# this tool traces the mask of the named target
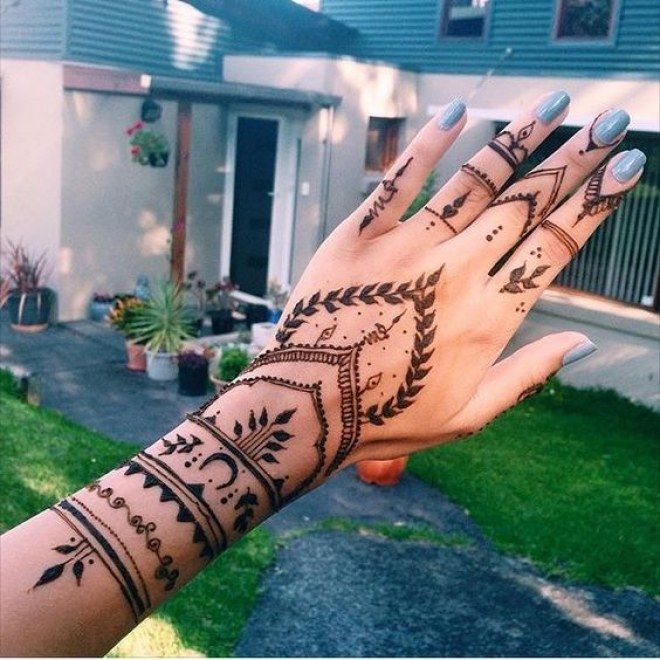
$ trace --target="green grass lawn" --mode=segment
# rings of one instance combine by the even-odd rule
[[[0,491],[3,495],[0,507],[0,529],[5,530],[33,515],[107,471],[138,450],[137,446],[113,441],[67,420],[55,412],[26,405],[9,394],[11,380],[0,371],[0,439],[2,443],[2,459],[0,463]],[[192,655],[225,656],[230,655],[254,603],[262,571],[271,562],[274,555],[274,542],[266,531],[257,529],[227,551],[215,563],[179,592],[121,642],[112,652],[112,656],[173,656]]]
[[[582,581],[618,587],[635,586],[657,596],[660,592],[660,415],[609,392],[579,390],[553,382],[540,394],[502,416],[474,438],[423,452],[411,458],[409,470],[439,489],[468,512],[502,551],[529,558],[547,572]]]

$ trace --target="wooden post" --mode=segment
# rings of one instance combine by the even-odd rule
[[[187,199],[189,168],[189,163],[191,132],[191,103],[187,101],[179,101],[177,112],[177,136],[172,227],[171,258],[170,278],[174,282],[182,282],[184,278],[185,260]]]

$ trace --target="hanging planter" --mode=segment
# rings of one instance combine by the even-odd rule
[[[167,137],[161,132],[149,129],[145,129],[142,121],[139,121],[125,131],[130,138],[132,161],[144,166],[159,167],[166,167],[169,161],[170,147]]]

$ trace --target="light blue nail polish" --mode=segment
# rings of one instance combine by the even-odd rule
[[[566,109],[570,101],[570,96],[564,91],[556,91],[539,104],[536,110],[536,117],[545,124],[551,123],[555,119]]]
[[[567,366],[585,358],[597,351],[597,346],[589,340],[586,340],[567,352],[563,357],[562,366]]]
[[[626,111],[619,109],[607,114],[599,119],[593,130],[594,139],[602,146],[609,145],[615,141],[627,127],[630,121],[630,117]]]
[[[639,149],[634,149],[622,155],[612,168],[612,175],[619,183],[625,183],[634,177],[644,166],[647,159],[646,155]]]
[[[460,99],[455,99],[449,103],[442,114],[438,119],[438,127],[443,130],[448,130],[455,126],[457,123],[465,113],[466,107],[465,103]]]

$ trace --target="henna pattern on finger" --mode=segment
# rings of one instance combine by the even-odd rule
[[[511,131],[505,130],[496,135],[487,146],[494,150],[514,171],[521,162],[527,158],[528,154],[528,150],[522,143],[532,135],[536,121],[532,122],[522,127],[515,136]]]
[[[105,500],[109,507],[115,510],[124,510],[126,517],[126,521],[135,531],[139,535],[144,535],[146,549],[153,553],[159,562],[159,567],[155,570],[154,577],[158,580],[162,580],[165,584],[164,588],[167,592],[174,587],[179,575],[179,570],[175,568],[170,568],[173,562],[172,556],[161,553],[162,540],[154,535],[158,527],[154,521],[145,522],[142,516],[134,514],[123,497],[115,496],[114,488],[101,486],[100,482],[96,481],[86,486],[87,490],[96,494],[100,499]]]
[[[498,187],[487,174],[475,166],[468,162],[461,166],[461,171],[470,176],[480,185],[488,191],[491,197],[496,197],[498,193]]]
[[[525,221],[520,233],[520,237],[524,236],[532,224],[536,214],[536,210],[538,203],[538,197],[541,191],[537,191],[533,193],[529,192],[523,192],[513,193],[509,195],[505,195],[492,201],[488,208],[494,208],[511,203],[522,202],[527,205]]]
[[[574,258],[577,254],[579,250],[579,245],[572,236],[561,227],[547,219],[542,222],[540,226],[544,229],[552,233],[555,238],[566,248],[571,258]]]
[[[551,267],[548,265],[542,265],[535,268],[529,276],[525,277],[526,269],[526,262],[521,266],[513,269],[509,275],[509,281],[499,291],[500,293],[519,294],[524,293],[525,290],[534,289],[539,287],[538,283],[533,281],[547,271]]]
[[[620,205],[625,193],[603,194],[602,191],[607,164],[606,162],[592,175],[587,184],[585,191],[582,209],[572,226],[577,226],[586,216],[593,217],[601,213],[605,213],[615,210]]]
[[[583,149],[579,150],[579,154],[583,155],[592,151],[602,149],[610,149],[622,142],[625,137],[625,132],[615,138],[613,142],[605,144],[598,144],[594,138],[594,131],[596,125],[602,116],[609,111],[606,110],[597,115],[589,127],[588,140],[587,146]]]
[[[408,167],[413,160],[411,156],[395,173],[391,179],[383,179],[381,183],[383,189],[386,194],[379,194],[372,204],[368,211],[363,218],[359,226],[359,234],[367,227],[384,211],[387,204],[392,201],[396,194],[399,190],[396,185],[399,178],[402,177]]]
[[[457,230],[449,223],[448,219],[457,215],[458,215],[459,210],[464,204],[469,194],[468,192],[463,195],[458,197],[450,204],[446,204],[440,213],[427,205],[423,209],[430,213],[444,223],[446,227],[450,229],[453,234],[457,235]],[[435,221],[431,221],[426,228],[427,231],[436,225]]]
[[[502,225],[498,225],[498,226],[492,229],[490,233],[486,236],[486,240],[490,242],[494,239],[494,238],[499,232],[503,230],[503,226]]]
[[[552,179],[552,187],[547,201],[544,207],[538,212],[538,216],[543,220],[553,209],[557,201],[566,172],[567,166],[565,165],[559,167],[533,170],[521,179],[521,181],[548,177]],[[528,229],[525,226],[523,233]]]

